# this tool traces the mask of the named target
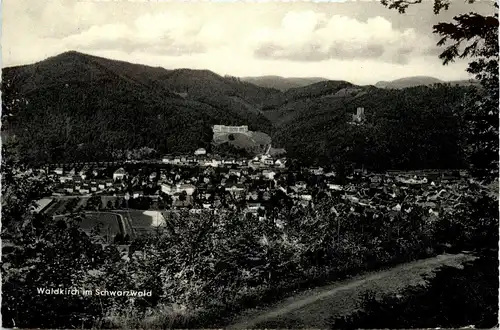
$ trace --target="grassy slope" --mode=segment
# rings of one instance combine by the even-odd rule
[[[265,310],[257,310],[249,311],[243,316],[234,322],[229,328],[235,329],[250,328],[281,328],[298,327],[327,328],[330,324],[331,317],[336,318],[352,314],[360,308],[364,300],[364,295],[369,292],[373,292],[379,298],[389,295],[393,296],[409,287],[424,284],[435,275],[436,271],[444,266],[459,267],[465,262],[475,258],[469,255],[460,254],[456,255],[441,255],[437,257],[421,260],[397,266],[386,270],[358,276],[347,280],[310,290],[289,298],[279,303],[273,308]]]

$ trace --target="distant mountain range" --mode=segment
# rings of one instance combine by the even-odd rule
[[[286,78],[278,76],[261,76],[259,77],[242,77],[241,80],[244,81],[249,82],[258,86],[277,89],[284,92],[292,88],[297,88],[302,87],[319,82],[329,80],[325,78],[314,77],[308,78],[302,78],[298,77],[294,78]]]
[[[286,78],[278,76],[263,76],[259,77],[244,77],[240,80],[249,82],[258,86],[277,89],[284,92],[290,89],[303,87],[323,81],[328,81],[328,79],[319,77],[305,78]],[[445,81],[433,77],[421,76],[415,76],[411,77],[407,77],[398,79],[391,81],[380,81],[373,85],[379,88],[399,89],[420,86],[426,86],[436,84],[448,84],[461,86],[478,85],[478,82],[474,80],[467,80]]]
[[[449,84],[453,86],[462,86],[477,85],[478,81],[469,80],[443,81],[439,79],[433,77],[421,76],[415,76],[413,77],[407,77],[390,81],[380,81],[375,84],[376,87],[380,88],[399,89],[420,86],[427,86],[437,84]]]
[[[391,161],[391,167],[437,161],[457,162],[456,152],[457,146],[447,142],[454,133],[449,110],[459,103],[468,87],[447,86],[421,87],[397,90],[388,83],[383,86],[359,86],[346,81],[334,81],[321,78],[295,78],[267,77],[249,78],[223,77],[207,70],[176,69],[172,70],[106,59],[77,52],[67,52],[34,64],[3,69],[2,96],[2,133],[17,141],[19,155],[29,162],[50,162],[109,159],[118,151],[149,147],[161,153],[178,152],[192,152],[199,147],[212,148],[212,124],[247,125],[251,131],[261,132],[271,137],[273,147],[286,149],[290,157],[298,157],[310,162],[328,162],[353,149],[345,146],[354,132],[360,132],[347,124],[357,107],[364,107],[370,131],[364,133],[363,144],[369,137],[379,146],[378,153],[364,155],[363,162]],[[430,84],[437,80],[407,78],[415,84]],[[236,137],[233,143],[245,146],[253,140]],[[426,125],[433,125],[432,133],[425,131]],[[415,120],[426,121],[424,125],[416,125]],[[407,144],[416,146],[407,150]]]

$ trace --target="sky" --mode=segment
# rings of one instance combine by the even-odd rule
[[[464,0],[453,0],[450,9],[434,16],[430,0],[409,8],[405,14],[386,8],[376,0],[347,0],[332,2],[198,2],[131,0],[2,0],[2,67],[34,63],[69,50],[73,50],[98,56],[171,69],[181,68],[208,69],[222,75],[245,76],[277,75],[287,77],[321,77],[338,80],[346,80],[359,84],[371,84],[381,80],[391,80],[409,76],[431,76],[444,80],[454,80],[471,78],[465,71],[468,62],[462,60],[444,67],[439,59],[440,48],[436,46],[439,37],[432,34],[432,26],[439,22],[449,22],[457,14],[473,11],[485,14],[492,12],[493,7],[490,1],[484,0],[471,5]]]

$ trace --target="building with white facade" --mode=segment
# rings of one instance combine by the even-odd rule
[[[206,149],[202,148],[197,149],[194,153],[196,155],[206,155]]]
[[[113,180],[123,180],[123,179],[126,175],[126,170],[125,172],[124,168],[118,168],[113,174]]]

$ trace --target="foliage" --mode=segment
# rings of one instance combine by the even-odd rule
[[[495,219],[491,213],[484,215],[485,229],[480,228],[462,211],[453,212],[454,208],[448,205],[450,198],[444,196],[441,207],[445,212],[437,218],[431,215],[419,200],[422,192],[417,187],[405,193],[399,192],[392,202],[381,202],[380,207],[370,207],[337,197],[326,198],[313,209],[290,208],[288,212],[270,213],[266,221],[250,215],[244,216],[234,213],[195,216],[187,213],[167,216],[167,230],[162,234],[135,243],[130,258],[141,275],[141,283],[146,283],[158,293],[158,306],[176,306],[176,312],[183,311],[181,319],[170,315],[171,326],[220,326],[219,315],[236,310],[236,306],[247,307],[296,288],[304,281],[318,281],[390,263],[411,260],[441,251],[445,243],[461,248],[490,248],[495,236],[489,229],[495,226]],[[451,221],[464,235],[446,237],[442,233],[447,230]],[[462,208],[466,210],[482,210],[476,204],[465,202]],[[152,323],[161,326],[164,314],[148,310],[158,318]],[[374,192],[363,186],[358,186],[361,195],[371,196]],[[481,200],[481,193],[470,190],[475,197],[471,201]],[[402,203],[401,211],[392,210],[393,203]],[[433,200],[433,194],[427,194],[428,199]],[[376,193],[373,197],[378,200],[381,196]],[[447,189],[468,189],[451,187]]]
[[[354,98],[321,98],[295,104],[294,117],[278,128],[273,137],[274,141],[286,148],[289,157],[298,158],[309,164],[343,164],[348,167],[352,164],[358,167],[371,168],[375,170],[429,168],[459,168],[465,166],[462,142],[461,120],[457,113],[464,95],[470,88],[439,85],[434,87],[423,86],[398,90],[371,89]],[[364,107],[368,121],[361,125],[348,125],[349,117],[358,107]]]
[[[453,22],[442,22],[434,25],[434,33],[441,37],[437,46],[446,46],[439,57],[445,65],[459,58],[471,58],[467,71],[476,77],[482,87],[482,91],[470,91],[464,99],[460,113],[463,118],[463,136],[466,142],[465,147],[467,158],[473,174],[489,181],[493,180],[498,177],[498,160],[499,155],[498,142],[499,94],[498,59],[499,55],[498,32],[499,23],[498,18],[498,2],[492,2],[492,15],[483,15],[472,12],[454,17]],[[410,5],[423,2],[419,0],[381,0],[382,4],[403,13]],[[447,10],[452,3],[451,0],[434,0],[434,11],[437,15],[441,10]],[[476,0],[468,0],[471,5]]]
[[[165,214],[167,226],[153,235],[139,238],[132,242],[127,258],[122,258],[114,247],[106,247],[99,236],[87,236],[79,228],[77,215],[68,222],[56,221],[30,212],[29,208],[18,206],[23,213],[14,213],[25,225],[10,233],[11,251],[5,254],[2,271],[4,324],[14,324],[19,327],[68,327],[72,326],[125,327],[196,327],[219,326],[225,322],[220,315],[230,315],[241,308],[272,300],[307,283],[318,282],[397,262],[411,260],[440,252],[444,243],[461,248],[490,248],[497,238],[491,229],[496,226],[493,202],[484,195],[480,186],[468,184],[423,187],[418,185],[405,188],[400,184],[390,185],[381,183],[377,188],[363,182],[345,184],[345,194],[327,194],[312,207],[304,208],[284,202],[261,218],[236,212],[194,215],[187,212]],[[36,287],[52,287],[105,288],[109,290],[152,290],[152,296],[135,299],[120,297],[51,296],[35,294]],[[455,205],[452,196],[466,193],[471,197],[462,201],[463,205]],[[431,214],[427,203],[432,200],[441,211],[437,217]],[[454,194],[440,197],[442,188]],[[118,235],[115,243],[121,243],[126,239]],[[13,176],[12,187],[21,186]],[[29,204],[29,197],[21,202]]]
[[[496,255],[491,254],[489,257],[476,260],[461,269],[450,267],[443,268],[424,286],[407,289],[398,297],[387,297],[380,302],[371,297],[367,297],[361,312],[339,320],[332,320],[332,329],[387,328],[456,328],[472,326],[476,328],[493,328],[498,325],[498,260]]]
[[[135,151],[146,148],[153,149],[161,154],[172,152],[191,152],[199,147],[208,147],[212,139],[211,124],[247,124],[257,130],[270,131],[271,125],[260,113],[238,109],[233,98],[237,97],[258,106],[259,100],[270,94],[277,92],[245,83],[240,83],[227,80],[208,71],[165,70],[109,60],[73,52],[69,52],[32,65],[3,69],[2,98],[2,107],[7,115],[3,117],[3,131],[8,136],[15,136],[19,144],[19,153],[26,162],[50,162],[104,160],[120,157],[134,156]],[[172,92],[189,88],[188,97],[184,98]]]

